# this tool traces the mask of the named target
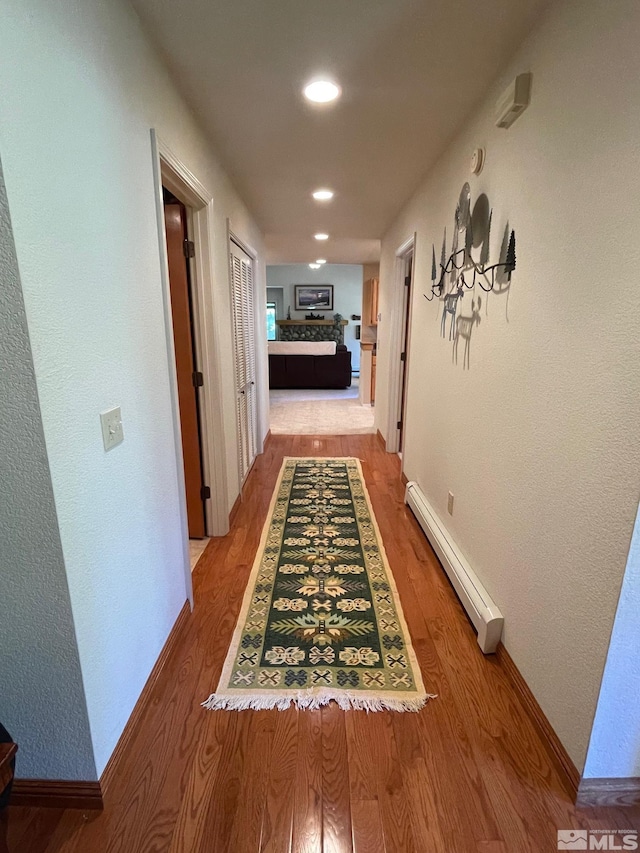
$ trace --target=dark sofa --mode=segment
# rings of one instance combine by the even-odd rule
[[[291,388],[329,388],[338,389],[350,387],[352,379],[351,354],[345,345],[338,345],[335,355],[269,355],[269,387],[274,389]]]

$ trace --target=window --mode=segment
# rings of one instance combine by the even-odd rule
[[[267,334],[267,340],[276,340],[276,302],[267,302],[266,314]]]

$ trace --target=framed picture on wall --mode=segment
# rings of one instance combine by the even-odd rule
[[[333,285],[294,285],[295,297],[295,310],[302,310],[315,309],[333,311]]]

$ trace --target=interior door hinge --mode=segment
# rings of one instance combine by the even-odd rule
[[[405,362],[406,360],[406,352],[402,352],[400,355],[400,358],[401,362]]]
[[[211,498],[211,490],[209,486],[203,486],[202,485],[200,495],[201,493],[201,498],[203,501],[207,500]]]
[[[403,423],[402,421],[398,421],[397,424],[397,429],[402,429]]]
[[[404,280],[404,283],[406,287],[409,287],[411,283],[411,276],[406,276]]]
[[[192,382],[194,387],[202,387],[204,383],[203,373],[199,371],[194,371],[192,374]]]
[[[195,245],[193,241],[187,240],[183,240],[183,251],[186,258],[191,258],[195,257]]]

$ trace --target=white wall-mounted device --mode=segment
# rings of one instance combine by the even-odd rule
[[[516,77],[498,100],[496,104],[496,125],[501,128],[509,128],[528,106],[530,102],[531,86],[532,74],[528,72],[520,74]]]
[[[485,155],[485,149],[481,147],[477,147],[473,151],[470,164],[470,169],[473,174],[480,174],[484,165]]]
[[[124,440],[123,426],[120,407],[116,407],[100,413],[101,424],[104,448],[107,451],[119,444]]]

